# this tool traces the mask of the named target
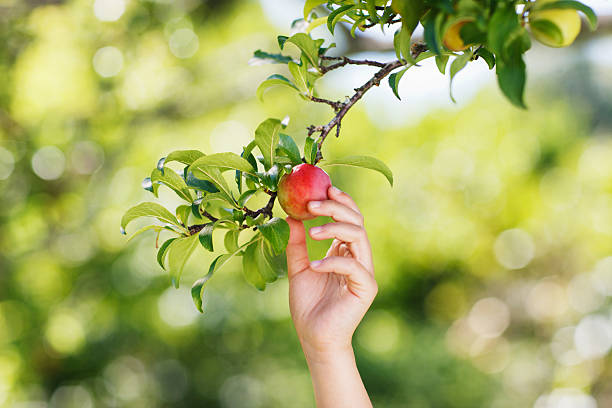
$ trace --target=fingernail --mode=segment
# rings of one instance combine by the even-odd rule
[[[313,268],[316,268],[320,266],[322,262],[323,261],[318,260],[316,261],[311,262],[310,266]]]
[[[320,207],[321,206],[321,202],[319,201],[310,201],[309,204],[308,204],[311,209],[315,209]]]
[[[338,194],[342,193],[342,191],[336,187],[335,186],[331,186],[331,189],[334,194]]]
[[[310,227],[310,232],[312,235],[316,235],[322,232],[322,227],[312,227],[311,229]]]

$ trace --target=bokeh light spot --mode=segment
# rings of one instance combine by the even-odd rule
[[[125,0],[95,0],[93,7],[95,16],[101,21],[108,22],[113,22],[118,20],[125,12],[126,6]]]
[[[532,260],[535,253],[535,245],[530,235],[522,229],[515,228],[503,231],[497,238],[494,245],[494,253],[499,264],[506,268],[511,270],[525,268]]]
[[[95,54],[93,58],[93,63],[94,69],[101,77],[108,78],[115,76],[123,69],[124,61],[123,55],[119,49],[111,46],[107,46],[99,49]]]
[[[220,397],[224,407],[231,408],[255,408],[263,406],[264,393],[262,384],[256,379],[246,375],[239,375],[229,378],[225,381],[219,391]]]
[[[369,351],[376,354],[386,354],[391,352],[397,348],[399,344],[401,324],[395,316],[389,312],[384,310],[377,310],[368,314],[368,318],[363,322],[358,335],[358,340],[361,345]]]
[[[482,337],[487,338],[494,338],[500,336],[510,324],[510,312],[508,306],[502,301],[496,298],[491,297],[482,299],[475,303],[468,316],[468,323],[473,331]]]
[[[568,304],[565,289],[559,284],[553,281],[545,280],[536,284],[530,291],[525,300],[525,306],[528,314],[536,320],[540,321],[556,319],[562,315],[567,310]]]
[[[85,332],[82,324],[74,315],[66,311],[63,311],[52,314],[49,319],[45,331],[45,336],[50,346],[56,351],[62,354],[70,354],[79,350],[85,344]]]
[[[104,374],[105,384],[111,394],[124,401],[133,401],[142,395],[147,382],[147,377],[145,368],[141,361],[131,356],[121,356],[109,364],[104,370]]]
[[[598,262],[595,267],[592,275],[594,287],[598,291],[602,294],[608,296],[612,296],[612,256],[603,259]]]
[[[575,330],[574,339],[576,349],[580,356],[587,359],[591,359],[603,357],[607,354],[612,347],[612,326],[610,320],[603,316],[595,315],[591,315],[583,318],[577,326]]]
[[[168,326],[175,327],[184,327],[193,324],[199,315],[199,314],[193,304],[189,290],[182,288],[178,290],[170,287],[158,298],[158,311],[161,318]]]
[[[32,168],[37,176],[44,180],[56,180],[63,174],[65,167],[65,162],[66,162],[64,154],[60,149],[54,146],[46,146],[39,149],[33,156],[31,162]]]
[[[539,397],[535,403],[533,408],[597,408],[597,402],[592,396],[585,394],[581,391],[576,389],[556,389],[550,394]]]
[[[94,405],[92,397],[89,391],[85,388],[81,386],[62,386],[55,390],[50,401],[50,408],[93,408]]]
[[[199,40],[194,31],[188,28],[182,28],[177,30],[170,36],[169,45],[172,54],[179,58],[184,59],[192,57],[197,51],[199,47]]]
[[[0,146],[0,180],[6,180],[12,173],[14,169],[15,160],[11,152],[4,148]]]

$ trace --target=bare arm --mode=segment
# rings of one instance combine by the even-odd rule
[[[310,262],[307,253],[304,227],[302,222],[288,218],[291,234],[287,252],[289,275],[291,314],[311,373],[316,402],[319,408],[349,408],[373,407],[356,366],[351,342],[354,331],[370,306],[377,292],[377,286],[374,275],[370,245],[363,224],[363,218],[353,200],[345,193],[331,187],[328,192],[329,200],[309,203],[309,211],[316,215],[331,216],[336,222],[309,229],[310,236],[315,240],[334,239],[326,257],[319,261]]]

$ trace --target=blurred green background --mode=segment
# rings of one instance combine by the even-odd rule
[[[276,52],[275,35],[289,33],[291,19],[299,17],[300,2],[246,1],[0,0],[0,407],[20,408],[165,407],[314,407],[309,375],[289,316],[286,279],[259,293],[244,281],[237,260],[208,283],[205,315],[197,314],[188,292],[191,283],[204,274],[213,255],[200,251],[189,261],[180,290],[174,290],[155,260],[154,235],[144,235],[128,244],[119,231],[119,218],[128,207],[153,197],[139,187],[158,159],[173,150],[195,148],[205,152],[240,151],[264,118],[291,116],[288,132],[303,144],[306,125],[326,122],[332,113],[324,106],[314,106],[283,90],[271,90],[262,104],[253,97],[258,83],[276,70],[274,66],[248,66],[253,51],[260,48]],[[363,210],[373,247],[380,291],[354,339],[359,368],[376,407],[604,408],[612,406],[612,184],[612,38],[603,34],[579,41],[570,49],[554,50],[536,46],[529,53],[528,111],[515,110],[501,95],[483,64],[456,77],[457,106],[448,99],[448,82],[429,63],[406,74],[398,102],[385,83],[346,116],[341,137],[328,140],[324,155],[371,154],[387,162],[397,181],[392,189],[380,175],[363,170],[332,170],[333,182],[352,195]],[[335,73],[324,81],[319,93],[341,98],[373,72],[366,68]],[[366,37],[350,44],[340,32],[337,53],[377,47],[375,58],[391,59],[382,37]],[[171,193],[160,188],[160,203],[175,204]],[[323,247],[312,245],[313,258],[322,255]]]

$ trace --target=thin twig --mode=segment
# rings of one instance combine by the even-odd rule
[[[321,58],[322,60],[337,61],[341,61],[327,66],[320,66],[320,72],[324,74],[332,70],[348,65],[364,65],[375,66],[381,68],[385,66],[385,64],[377,61],[365,60],[356,60],[346,57],[334,57],[322,56]]]
[[[333,101],[325,99],[312,96],[308,96],[309,99],[314,102],[323,103],[329,105],[333,108],[335,112],[337,112],[343,107],[343,103],[338,101]]]
[[[324,142],[331,130],[335,127],[337,128],[336,134],[339,136],[339,128],[342,120],[352,106],[363,97],[366,92],[374,86],[378,86],[381,80],[397,68],[403,65],[402,61],[397,60],[389,63],[382,63],[376,62],[377,66],[382,65],[382,68],[368,81],[360,87],[355,89],[355,93],[348,101],[344,103],[342,107],[328,124],[324,126],[312,126],[308,127],[309,136],[316,132],[320,132],[316,160],[317,164],[322,158],[321,149]]]

